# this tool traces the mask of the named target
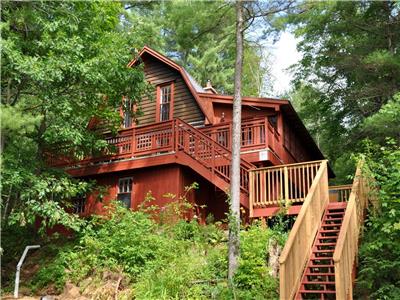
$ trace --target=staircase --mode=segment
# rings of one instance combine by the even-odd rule
[[[311,257],[308,262],[301,281],[300,288],[296,296],[296,299],[336,299],[335,284],[335,277],[333,255],[341,227],[347,204],[346,202],[338,202],[336,203],[329,203],[324,213],[321,225],[317,233],[312,249]]]
[[[319,168],[305,199],[299,214],[293,227],[280,257],[280,300],[303,299],[352,299],[354,278],[353,274],[358,251],[359,239],[368,206],[372,204],[373,209],[377,209],[376,191],[373,184],[374,180],[362,162],[360,161],[351,187],[334,187],[329,190],[327,176],[326,160]]]
[[[230,184],[231,164],[232,156],[231,151],[197,129],[183,121],[177,118],[174,122],[173,134],[175,142],[174,152],[176,153],[179,163],[192,169],[224,192],[228,190]],[[242,158],[240,160],[240,186],[241,196],[240,202],[244,207],[249,208],[249,171],[256,167]]]

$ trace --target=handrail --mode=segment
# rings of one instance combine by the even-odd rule
[[[187,123],[179,119],[176,119],[176,151],[182,151],[195,159],[209,169],[214,174],[220,177],[228,183],[230,183],[230,167],[232,155],[230,151],[206,135]],[[241,159],[240,170],[240,179],[241,189],[247,193],[249,188],[249,170],[255,167],[250,163],[243,159]]]
[[[352,299],[352,276],[353,268],[358,249],[358,244],[359,236],[361,232],[366,210],[368,206],[368,200],[373,195],[371,185],[373,179],[363,172],[364,162],[361,160],[358,164],[349,199],[342,224],[339,234],[336,247],[334,252],[333,257],[335,271],[336,299]]]
[[[352,185],[350,184],[346,185],[341,185],[333,186],[329,186],[329,192],[330,202],[346,202],[349,200],[350,192],[351,194]]]
[[[183,151],[211,171],[213,175],[217,175],[229,184],[230,182],[230,167],[232,155],[231,151],[194,127],[179,119],[175,119],[164,122],[121,130],[117,136],[106,137],[107,143],[115,148],[116,152],[107,151],[99,157],[90,157],[76,161],[68,160],[51,164],[54,166],[72,166],[74,163],[80,165],[105,161],[134,158],[157,154]],[[241,158],[240,173],[241,181],[241,189],[248,194],[249,178],[249,170],[255,167],[254,165]]]
[[[289,236],[279,260],[280,264],[280,299],[284,300],[293,299],[297,290],[298,290],[302,274],[307,261],[310,255],[315,235],[320,225],[324,210],[329,200],[328,193],[328,181],[327,162],[325,159],[321,164],[306,197],[299,214]]]
[[[250,217],[253,217],[253,208],[260,208],[270,206],[277,206],[283,204],[280,202],[284,202],[287,205],[298,202],[303,202],[306,197],[320,166],[323,161],[314,161],[310,162],[307,162],[254,169],[250,171],[251,175],[249,195],[250,193]]]
[[[243,152],[252,150],[269,148],[280,156],[280,152],[278,150],[280,143],[280,136],[276,129],[272,126],[267,117],[256,117],[242,120],[241,133],[242,137],[241,142],[241,151]],[[205,127],[200,129],[203,133],[210,137],[218,143],[227,148],[230,149],[232,136],[232,122],[225,122]]]

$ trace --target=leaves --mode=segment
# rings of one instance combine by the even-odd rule
[[[2,109],[2,163],[3,171],[2,190],[7,192],[3,193],[2,204],[4,211],[2,218],[7,220],[10,215],[14,215],[12,221],[33,222],[36,214],[43,217],[49,226],[59,222],[64,225],[76,228],[73,217],[67,217],[63,207],[76,193],[77,188],[83,194],[89,191],[89,184],[82,188],[79,181],[70,178],[62,172],[49,168],[46,163],[49,154],[64,156],[83,157],[105,148],[105,143],[102,137],[87,128],[90,118],[96,117],[104,121],[110,131],[114,131],[120,126],[121,118],[114,108],[120,105],[123,96],[127,96],[140,105],[141,94],[145,89],[144,76],[139,68],[134,69],[125,67],[131,58],[131,47],[136,44],[133,36],[120,29],[120,18],[124,11],[120,3],[114,2],[15,2],[3,2],[1,27],[3,44],[1,77]]]

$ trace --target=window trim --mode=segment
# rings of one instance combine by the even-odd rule
[[[132,206],[133,187],[133,177],[129,176],[131,177],[124,177],[118,178],[117,187],[117,191],[116,196],[117,200],[122,202],[123,203],[122,201],[118,199],[118,196],[121,194],[130,194],[129,208],[133,207]],[[130,180],[131,185],[130,186],[130,192],[121,192],[120,189],[120,182],[124,180]]]
[[[82,215],[86,213],[87,199],[87,197],[85,196],[83,197],[74,197],[72,203],[72,210],[73,214]]]
[[[135,110],[135,105],[132,100],[126,97],[123,97],[122,102],[120,108],[120,115],[122,119],[122,123],[121,127],[124,129],[126,129],[134,127],[135,123],[135,121],[133,115],[134,115],[133,113]],[[131,123],[129,127],[125,127],[125,115],[126,113],[124,109],[126,100],[127,101],[129,101],[131,106],[131,111],[132,113],[130,117],[130,123]]]
[[[170,104],[169,118],[167,119],[172,121],[174,114],[174,92],[175,86],[174,81],[169,81],[171,82],[168,82],[157,85],[156,94],[156,122],[162,122],[167,121],[167,120],[161,121],[161,113],[160,109],[161,103],[161,89],[164,87],[170,86],[171,96],[169,104]]]

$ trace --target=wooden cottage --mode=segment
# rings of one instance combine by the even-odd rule
[[[95,157],[76,162],[67,166],[67,171],[72,175],[80,178],[95,179],[97,183],[108,187],[108,194],[105,200],[119,199],[128,207],[134,209],[143,202],[149,191],[155,199],[153,203],[161,206],[172,200],[162,196],[168,193],[179,195],[184,194],[184,188],[195,181],[201,187],[187,196],[191,202],[206,206],[199,217],[204,218],[211,213],[216,219],[224,218],[227,209],[225,192],[229,189],[230,173],[232,122],[232,96],[220,95],[209,85],[203,89],[185,69],[166,57],[148,47],[144,47],[136,59],[129,63],[130,68],[143,63],[146,80],[154,87],[153,96],[143,98],[141,104],[142,115],[135,120],[121,109],[122,127],[118,135],[106,137],[108,143],[116,146],[116,153],[100,157]],[[288,100],[265,98],[243,97],[242,104],[241,191],[243,208],[250,214],[249,199],[250,170],[258,168],[297,163],[324,160],[323,156]],[[272,193],[265,200],[265,204],[260,203],[251,211],[256,216],[270,216],[278,209],[279,201],[284,199],[283,189],[275,186]],[[78,201],[75,211],[84,214],[99,213],[102,209],[102,204],[95,201],[94,195]],[[305,192],[296,188],[297,195],[290,212],[297,214]],[[305,164],[299,172],[316,171],[319,162]],[[311,179],[303,183],[306,190],[311,183]],[[279,176],[279,169],[271,175],[271,185],[273,176]],[[258,184],[268,184],[268,179],[264,182]]]
[[[243,97],[242,103],[241,163],[240,168],[241,205],[244,219],[268,217],[274,215],[282,204],[288,207],[288,213],[298,215],[280,260],[280,295],[281,299],[300,299],[310,297],[314,299],[344,299],[351,296],[352,281],[351,277],[357,249],[358,234],[368,202],[366,196],[367,186],[360,169],[352,186],[328,188],[328,177],[333,174],[322,154],[288,100],[267,98]],[[119,199],[127,208],[135,209],[142,204],[150,191],[154,199],[151,203],[161,207],[172,200],[164,194],[183,195],[186,187],[196,181],[200,188],[192,191],[187,195],[188,200],[202,208],[198,217],[203,221],[210,213],[216,219],[223,219],[228,209],[225,193],[229,190],[230,176],[232,124],[232,96],[220,95],[208,84],[203,89],[186,70],[170,59],[148,47],[144,47],[136,59],[129,63],[130,68],[143,63],[146,80],[154,87],[152,97],[142,99],[141,105],[142,115],[134,120],[129,113],[121,109],[122,126],[117,136],[105,135],[106,141],[115,148],[114,152],[73,162],[55,162],[54,165],[65,168],[72,176],[87,179],[95,179],[98,184],[106,187],[107,192],[103,203],[96,201],[95,194],[76,201],[75,212],[84,215],[102,212],[104,203],[112,199]],[[131,105],[125,101],[124,105]]]

